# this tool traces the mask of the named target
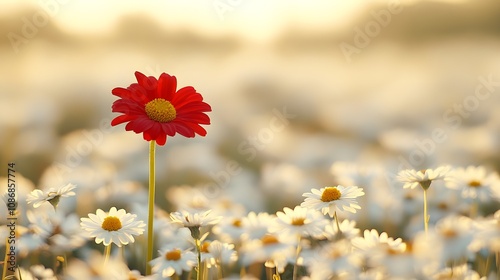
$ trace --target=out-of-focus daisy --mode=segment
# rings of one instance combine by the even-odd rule
[[[51,187],[48,191],[44,191],[37,189],[33,190],[30,194],[28,194],[27,200],[28,204],[32,203],[34,208],[38,208],[42,203],[47,202],[51,203],[55,209],[58,204],[61,197],[65,197],[74,196],[76,192],[72,191],[77,187],[71,183],[56,189]]]
[[[298,206],[297,206],[293,209],[287,207],[283,208],[283,212],[279,211],[276,214],[276,222],[270,231],[288,234],[295,237],[300,236],[304,237],[311,236],[317,236],[322,234],[325,226],[328,222],[320,212]]]
[[[338,183],[342,185],[354,185],[358,186],[365,187],[372,185],[372,181],[380,174],[382,170],[380,166],[374,165],[363,165],[353,162],[349,162],[339,161],[332,164],[330,170],[333,175]]]
[[[226,216],[216,225],[215,225],[211,232],[215,233],[218,237],[218,239],[224,242],[233,243],[239,243],[242,236],[245,231],[242,225],[242,218],[233,216]]]
[[[412,253],[408,248],[406,243],[402,242],[401,238],[394,239],[385,232],[383,232],[379,235],[375,229],[364,231],[364,237],[358,237],[352,240],[352,244],[365,258],[370,268],[378,268],[388,276],[395,277],[401,277],[396,279],[400,279],[416,276],[418,264],[415,259]]]
[[[210,265],[216,265],[229,264],[235,262],[237,259],[237,254],[235,250],[233,244],[223,243],[217,240],[211,242],[205,241],[202,246],[202,256],[201,254],[202,261],[206,261]]]
[[[86,241],[85,235],[80,226],[80,221],[76,214],[73,213],[69,215],[59,211],[55,213],[49,214],[45,212],[32,212],[30,211],[28,215],[30,218],[31,226],[33,230],[41,235],[50,249],[50,251],[56,254],[60,254],[71,251],[84,245]]]
[[[435,169],[426,169],[417,171],[413,169],[409,169],[403,170],[398,173],[397,179],[405,184],[404,185],[403,188],[414,188],[419,185],[425,190],[429,188],[432,181],[439,180],[444,180],[448,174],[451,168],[450,166],[442,166]]]
[[[158,229],[157,233],[156,238],[158,238],[158,244],[162,244],[162,246],[167,247],[172,247],[185,249],[192,248],[193,244],[193,239],[189,230],[189,229],[183,227],[181,228],[176,225],[172,223],[170,219],[168,219],[168,223],[163,225]]]
[[[470,250],[469,247],[473,239],[473,231],[472,220],[466,217],[453,215],[455,216],[449,216],[437,222],[433,234],[433,238],[435,238],[437,242],[443,246],[443,262],[454,261],[458,261],[464,257],[468,258],[474,256]]]
[[[178,248],[164,248],[158,251],[160,256],[150,261],[152,268],[153,273],[156,273],[160,276],[164,278],[169,277],[175,274],[179,276],[185,271],[190,271],[196,265],[197,259],[196,254],[191,251],[187,250],[182,250]]]
[[[377,253],[382,252],[384,253],[389,252],[404,252],[406,248],[406,244],[402,240],[401,238],[394,239],[385,232],[379,234],[377,230],[373,229],[371,230],[365,230],[363,237],[357,237],[352,240],[352,243],[355,248],[362,252],[365,256],[370,257]]]
[[[472,220],[463,216],[449,216],[439,221],[433,229],[426,234],[417,234],[414,240],[413,249],[419,262],[422,263],[422,269],[427,275],[431,275],[439,269],[444,268],[449,262],[458,261],[465,259],[473,259],[474,255],[471,246],[473,239],[473,229]]]
[[[189,186],[183,185],[181,186],[174,186],[168,189],[166,193],[167,198],[173,205],[177,209],[183,209],[189,212],[204,212],[212,209],[211,205],[211,201],[205,196],[200,188],[196,188]]]
[[[106,247],[113,243],[120,247],[134,242],[135,240],[133,236],[142,234],[146,225],[143,221],[136,220],[136,215],[128,213],[123,209],[118,210],[113,206],[107,214],[103,210],[98,209],[95,214],[88,214],[89,218],[81,218],[81,222],[80,224],[83,229],[88,232],[91,237],[95,237],[95,241],[98,245],[102,242]]]
[[[471,269],[467,264],[465,264],[461,265],[455,266],[451,268],[447,267],[434,274],[431,279],[436,280],[479,280],[483,279],[486,280],[486,277],[482,278],[480,276],[477,272]]]
[[[450,173],[450,177],[447,181],[447,186],[453,189],[456,189],[460,191],[463,198],[468,199],[477,199],[484,202],[489,202],[495,199],[500,201],[500,179],[497,173],[493,172],[488,174],[485,167],[481,166],[469,166],[466,168],[457,168]]]
[[[325,216],[327,213],[332,217],[334,216],[337,210],[342,211],[347,211],[355,214],[357,210],[361,208],[356,200],[356,198],[364,195],[363,189],[356,186],[352,186],[346,187],[339,185],[332,187],[326,187],[319,189],[311,189],[311,193],[304,193],[305,200],[301,204],[302,207],[314,209],[321,211]]]
[[[315,259],[311,259],[311,262],[306,264],[310,273],[310,279],[313,280],[336,279],[356,279],[356,275],[359,274],[362,263],[362,257],[357,253],[352,251],[352,246],[350,241],[346,240],[341,240],[334,243],[330,243],[320,249]]]
[[[359,236],[360,230],[360,229],[356,227],[356,222],[353,220],[344,219],[339,225],[340,225],[340,231],[339,233],[339,228],[330,223],[326,225],[325,230],[324,228],[323,236],[330,240],[334,240],[342,238],[347,238],[345,239],[351,240],[354,238]]]
[[[473,244],[473,248],[477,251],[484,248],[492,252],[500,253],[500,210],[497,210],[493,216],[477,222],[475,228],[476,233],[474,239]]]
[[[139,279],[137,278],[131,278],[131,271],[121,258],[112,258],[106,259],[100,252],[95,251],[81,250],[81,259],[71,258],[66,269],[63,270],[64,274],[62,279],[75,280],[89,280],[108,279],[112,280],[127,279]],[[106,261],[106,265],[102,264]]]
[[[291,244],[284,240],[282,235],[267,234],[259,239],[254,239],[244,242],[240,250],[242,264],[246,266],[256,263],[263,263],[267,261],[273,261],[278,268],[278,271],[283,272],[288,260],[294,258],[295,249]]]
[[[46,268],[42,265],[32,265],[30,268],[30,270],[32,274],[35,278],[34,279],[52,280],[56,280],[58,278],[54,275],[54,271],[52,269],[48,268]],[[23,279],[25,279],[24,276]]]
[[[257,213],[253,212],[249,212],[247,216],[242,218],[241,223],[244,232],[242,235],[242,240],[246,240],[259,239],[269,233],[269,229],[274,223],[275,216],[269,214],[265,212]]]

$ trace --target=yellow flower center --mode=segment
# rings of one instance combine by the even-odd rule
[[[456,238],[454,237],[458,236],[458,234],[454,229],[446,228],[441,231],[442,236],[449,239]]]
[[[145,106],[145,110],[148,117],[152,120],[163,123],[171,121],[176,118],[176,110],[174,106],[168,101],[162,98],[157,98],[148,102]]]
[[[273,235],[265,234],[261,239],[263,245],[265,246],[274,244],[279,243],[278,239],[274,236]]]
[[[165,255],[166,260],[172,261],[176,261],[180,259],[181,257],[181,251],[178,249],[174,249],[174,250],[167,252]]]
[[[481,182],[480,182],[476,180],[473,180],[468,183],[469,187],[477,188],[478,187],[482,186]]]
[[[239,227],[237,228],[241,227],[242,221],[239,219],[235,219],[232,223],[232,225],[235,227]]]
[[[328,202],[340,199],[341,195],[341,192],[335,187],[326,187],[323,192],[321,197],[321,201],[326,202]]]
[[[293,218],[291,224],[294,226],[303,226],[304,224],[305,218],[299,218],[295,217],[297,218]]]
[[[209,248],[210,242],[206,241],[205,241],[201,246],[201,252],[208,253],[209,253],[208,246]]]
[[[120,219],[114,216],[109,216],[105,218],[101,226],[102,228],[103,229],[109,231],[116,231],[122,228],[122,225]]]

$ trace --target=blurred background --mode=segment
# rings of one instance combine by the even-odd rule
[[[125,87],[135,82],[134,71],[158,77],[163,71],[177,77],[179,87],[193,85],[213,108],[207,137],[186,139],[179,136],[169,139],[166,146],[157,148],[157,203],[169,211],[176,186],[201,187],[208,197],[227,196],[253,210],[273,211],[300,203],[302,192],[343,181],[340,176],[349,172],[348,163],[364,167],[365,175],[380,170],[385,185],[400,189],[402,184],[394,182],[394,174],[405,168],[428,168],[446,164],[458,166],[484,165],[493,170],[500,169],[500,2],[492,0],[456,1],[309,1],[221,0],[199,1],[106,1],[42,0],[38,1],[1,1],[0,9],[0,158],[3,163],[14,161],[18,172],[39,188],[57,187],[70,182],[95,190],[119,182],[131,181],[136,183],[117,188],[117,192],[136,188],[145,190],[148,176],[148,145],[140,135],[124,131],[124,126],[110,128],[112,102],[117,99],[110,91],[116,87]],[[336,163],[346,163],[343,168],[333,168]],[[0,176],[6,176],[6,168],[0,168]]]

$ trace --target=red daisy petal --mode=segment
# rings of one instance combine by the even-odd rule
[[[171,76],[163,72],[160,76],[158,83],[157,97],[159,97],[163,98],[167,100],[172,100],[173,97],[176,91],[177,85],[177,81],[175,76]]]
[[[117,117],[116,117],[111,121],[111,125],[114,126],[115,126],[122,123],[129,121],[135,118],[135,117],[128,115],[121,115]]]

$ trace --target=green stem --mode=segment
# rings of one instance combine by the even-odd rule
[[[147,252],[146,275],[151,275],[151,267],[149,263],[153,258],[153,233],[154,211],[155,187],[155,148],[156,144],[155,140],[150,140],[149,157],[149,188],[148,211],[148,233],[147,248]]]
[[[336,225],[338,230],[338,234],[342,234],[342,233],[339,222],[337,215],[337,214],[336,210],[334,213],[334,217],[336,222]]]
[[[106,266],[109,259],[111,250],[111,246],[112,244],[107,245],[109,246],[105,246],[105,255],[104,266]]]
[[[425,233],[427,236],[428,232],[428,225],[429,219],[427,205],[427,190],[425,189],[423,190],[424,196],[424,227]]]
[[[8,254],[10,246],[9,248],[8,243],[8,239],[6,236],[5,241],[6,239],[5,245],[6,243],[5,251],[5,255],[3,264],[3,268],[2,277],[1,279],[5,279],[7,274],[8,255]]]
[[[471,218],[475,218],[477,216],[478,208],[478,204],[476,199],[475,198],[471,205],[469,217]]]
[[[201,278],[201,246],[200,242],[201,243],[199,239],[195,239],[195,241],[197,252],[197,260],[198,264],[197,269],[197,278],[195,279],[200,280]]]
[[[293,269],[293,277],[292,275],[293,280],[295,280],[297,279],[298,265],[298,261],[301,250],[301,236],[299,233],[298,238],[298,242],[297,246],[296,251],[295,261]]]

